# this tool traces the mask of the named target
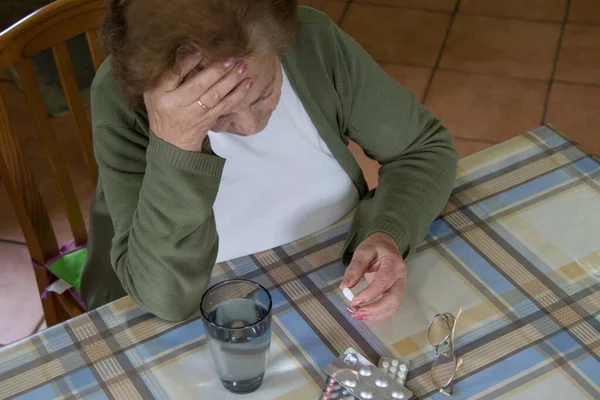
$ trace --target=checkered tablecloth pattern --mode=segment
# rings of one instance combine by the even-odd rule
[[[543,127],[460,161],[456,188],[441,217],[435,222],[416,256],[410,260],[406,295],[400,312],[395,318],[374,325],[351,320],[345,311],[347,303],[337,288],[344,270],[339,258],[351,216],[321,232],[288,245],[216,266],[214,281],[235,277],[249,278],[269,288],[274,301],[273,340],[267,374],[263,387],[243,399],[317,399],[325,379],[322,368],[348,347],[354,347],[376,363],[380,356],[395,356],[412,360],[407,385],[419,398],[443,398],[433,389],[428,373],[434,353],[427,342],[427,328],[435,313],[464,310],[458,326],[457,354],[464,359],[455,388],[456,398],[600,399],[600,163],[549,127]],[[0,398],[37,399],[238,399],[221,388],[206,344],[202,323],[198,316],[180,324],[166,323],[136,308],[128,297],[58,326],[0,349]]]

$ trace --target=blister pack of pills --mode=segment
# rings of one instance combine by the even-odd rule
[[[388,374],[390,374],[376,367],[368,360],[354,349],[349,348],[338,358],[324,368],[324,372],[332,378],[350,394],[361,400],[392,399],[408,399],[412,396],[412,392],[399,383],[396,374],[393,380]]]
[[[338,383],[334,378],[328,377],[325,385],[323,391],[319,400],[356,400],[358,399],[354,396],[346,389]]]
[[[405,360],[395,359],[396,358],[381,357],[378,366],[383,372],[387,374],[390,379],[394,379],[400,384],[404,386],[406,381],[409,368],[409,362]]]

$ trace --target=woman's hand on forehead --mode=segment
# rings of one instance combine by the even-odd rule
[[[202,58],[200,54],[192,54],[183,58],[176,68],[165,73],[154,89],[149,90],[144,93],[144,99],[148,113],[151,129],[156,136],[184,150],[193,151],[201,151],[203,142],[208,131],[220,116],[230,113],[235,107],[244,102],[254,84],[254,80],[247,77],[247,64],[243,61],[229,60],[212,64],[193,73],[201,64]]]

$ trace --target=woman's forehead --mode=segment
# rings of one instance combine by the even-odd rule
[[[276,72],[279,65],[279,61],[277,57],[271,56],[268,57],[264,56],[254,56],[243,59],[243,61],[247,63],[248,67],[247,72],[247,76],[252,79],[256,80],[258,84],[264,84],[272,79]]]

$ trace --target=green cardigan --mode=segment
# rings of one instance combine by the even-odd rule
[[[208,284],[217,254],[218,238],[212,206],[216,197],[225,160],[212,153],[209,146],[202,152],[186,152],[163,141],[150,132],[146,109],[129,106],[122,96],[108,59],[100,68],[92,86],[92,115],[95,152],[100,176],[91,210],[89,256],[81,281],[81,294],[91,309],[128,294],[142,308],[166,320],[182,320],[198,308],[200,299]],[[367,53],[324,14],[309,8],[299,8],[300,34],[294,48],[282,57],[282,62],[292,84],[323,140],[358,189],[361,199],[343,254],[344,262],[348,262],[359,243],[374,232],[384,232],[392,236],[406,256],[415,250],[448,199],[455,178],[457,158],[452,136],[433,115],[426,110],[413,95],[390,78]],[[360,145],[367,155],[381,164],[378,189],[369,192],[360,168],[347,146],[349,138]]]

